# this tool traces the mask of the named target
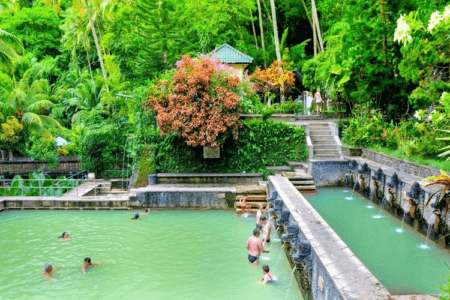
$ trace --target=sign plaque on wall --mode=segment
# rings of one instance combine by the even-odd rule
[[[220,158],[220,147],[212,148],[208,146],[204,146],[203,149],[203,155],[204,159],[207,159]]]

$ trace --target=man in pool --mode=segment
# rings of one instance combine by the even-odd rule
[[[133,218],[131,219],[134,220],[138,220],[140,216],[139,213],[140,212],[136,212]]]
[[[70,237],[68,233],[67,232],[63,232],[61,236],[59,237],[60,241],[65,241],[70,239]]]
[[[86,275],[87,275],[86,269],[89,269],[94,267],[99,266],[103,264],[107,264],[111,262],[105,262],[91,263],[91,259],[88,257],[87,256],[84,260],[83,264],[81,268],[85,276]]]
[[[268,253],[271,251],[266,249],[265,249],[263,245],[261,240],[259,238],[260,234],[260,230],[256,228],[253,231],[253,235],[248,238],[246,247],[248,251],[248,258],[249,262],[255,265],[259,264],[259,257],[261,253]]]
[[[59,281],[57,279],[53,278],[53,268],[51,264],[50,263],[46,263],[44,267],[44,272],[42,273],[43,277],[49,280],[55,281]],[[62,267],[56,267],[55,271],[59,270]]]
[[[261,223],[263,234],[263,245],[265,245],[270,242],[271,225],[270,223],[264,215],[262,218],[261,216]]]

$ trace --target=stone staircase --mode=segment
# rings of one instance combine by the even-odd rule
[[[313,123],[312,122],[309,124],[310,128],[310,136],[314,151],[313,155],[313,159],[317,159],[321,160],[328,159],[334,159],[341,158],[335,142],[334,138],[330,129],[328,123],[319,123],[321,122]]]
[[[264,209],[268,206],[266,199],[267,198],[266,191],[266,185],[261,185],[259,186],[255,185],[253,186],[236,186],[236,198],[235,205],[236,213],[243,213],[239,205],[240,200],[247,192],[248,194],[247,205],[251,205],[251,208],[248,210],[252,213],[256,213],[258,209],[258,204],[262,204]]]
[[[295,172],[283,172],[282,175],[288,179],[300,193],[312,193],[316,192],[316,188],[314,180],[312,176],[308,173],[302,170],[298,170]]]

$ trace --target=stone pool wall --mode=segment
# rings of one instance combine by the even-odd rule
[[[275,224],[283,234],[282,241],[285,245],[286,252],[289,260],[300,271],[296,276],[305,298],[311,296],[314,300],[337,299],[347,300],[376,299],[388,299],[391,295],[362,263],[309,203],[296,189],[287,178],[275,176],[269,176],[268,189],[269,201],[273,206],[268,212],[276,219]]]
[[[213,208],[222,209],[234,207],[234,203],[236,199],[236,193],[234,188],[158,188],[150,190],[136,191],[136,200],[146,207],[157,208]]]
[[[46,210],[126,210],[143,207],[140,203],[126,197],[113,199],[104,197],[86,197],[89,199],[64,199],[64,197],[14,197],[14,199],[0,199],[0,211],[13,209],[14,210],[26,209],[37,210],[41,209]]]
[[[348,160],[344,159],[328,160],[318,160],[310,159],[308,167],[309,173],[313,176],[316,187],[320,187],[329,186],[327,187],[336,186],[342,186],[348,167]]]

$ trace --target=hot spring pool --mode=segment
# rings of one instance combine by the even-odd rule
[[[245,245],[255,225],[254,218],[241,218],[229,211],[155,211],[148,215],[141,215],[140,221],[131,221],[132,212],[102,211],[9,211],[0,214],[0,259],[2,267],[0,278],[0,299],[184,299],[302,299],[295,280],[292,282],[291,270],[279,241],[273,243],[270,254],[261,255],[271,260],[262,260],[257,269],[249,265]],[[261,264],[267,262],[280,281],[268,286],[257,285],[262,276]],[[41,278],[45,262],[64,267],[54,275],[60,281],[54,282]],[[110,260],[110,263],[88,271],[87,277],[80,270],[84,258],[89,256],[93,262]],[[64,243],[57,240],[63,231],[68,231],[72,238]]]
[[[412,229],[406,226],[401,234],[394,230],[401,227],[401,221],[384,212],[380,213],[380,208],[376,206],[371,208],[367,206],[372,203],[356,194],[349,200],[352,190],[332,188],[334,189],[320,189],[316,195],[306,197],[309,202],[342,239],[355,254],[392,294],[433,294],[442,293],[437,286],[446,286],[446,276],[450,273],[446,263],[450,265],[450,254],[431,242],[428,249],[420,249],[417,245],[423,245],[426,241],[425,237],[417,233]]]

